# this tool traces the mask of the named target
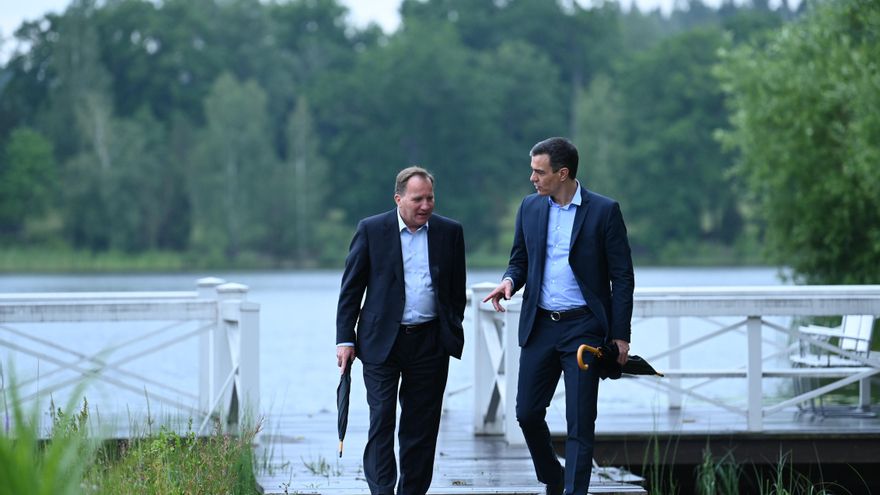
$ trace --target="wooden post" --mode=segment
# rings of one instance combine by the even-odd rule
[[[232,405],[232,395],[238,366],[240,362],[239,346],[240,336],[241,304],[246,298],[248,287],[241,284],[227,283],[217,287],[219,299],[219,323],[214,335],[212,354],[214,369],[213,375],[214,383],[212,404],[217,404],[220,410],[220,417],[222,422],[228,425],[238,419],[230,416]],[[237,396],[240,404],[242,398]]]
[[[239,422],[241,427],[243,421],[251,423],[243,425],[253,427],[260,418],[261,413],[260,406],[260,324],[259,320],[260,304],[242,300],[240,308],[241,319],[239,325],[240,329],[239,352],[239,382],[241,387],[238,391],[239,407]]]
[[[491,316],[481,309],[482,301],[491,291],[495,286],[490,283],[483,283],[472,286],[471,310],[473,331],[472,346],[474,357],[474,414],[473,421],[475,434],[503,434],[503,428],[496,414],[493,421],[488,419],[492,414],[491,408],[497,370],[494,368],[485,338],[484,332],[495,330],[486,328],[487,324],[494,326]]]
[[[681,317],[667,317],[668,335],[668,344],[670,349],[677,348],[681,343]],[[668,393],[669,409],[675,409],[680,410],[682,407],[682,394],[680,390],[682,380],[679,378],[669,378],[670,384],[674,387]],[[669,356],[669,369],[681,369],[681,351],[674,351]]]
[[[751,431],[760,432],[763,428],[762,381],[763,376],[762,363],[762,342],[761,338],[762,320],[760,316],[749,316],[746,322],[748,347],[747,378],[747,429]]]
[[[218,318],[215,322],[215,328],[210,331],[202,332],[199,336],[198,350],[199,368],[199,410],[206,414],[210,414],[210,410],[212,402],[213,378],[213,369],[211,357],[212,341],[213,336],[216,331],[216,325],[220,323]],[[217,300],[217,294],[216,287],[224,283],[223,279],[212,277],[199,279],[197,282],[197,298],[204,299]]]
[[[516,398],[519,368],[520,348],[518,342],[518,329],[522,302],[520,300],[507,306],[507,310],[504,314],[503,340],[504,358],[504,386],[506,391],[504,395],[504,418],[505,438],[509,445],[525,445],[525,441],[516,418]]]

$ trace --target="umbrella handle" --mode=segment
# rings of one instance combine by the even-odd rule
[[[582,370],[588,371],[589,365],[585,364],[583,360],[583,353],[588,346],[584,344],[578,347],[577,354],[577,361],[578,367]]]
[[[578,367],[582,370],[588,370],[589,365],[583,362],[583,352],[587,351],[593,354],[598,357],[601,357],[601,350],[595,347],[590,346],[586,344],[579,345],[577,352],[577,357]]]
[[[343,452],[343,442],[341,439],[339,442],[339,446],[338,453],[339,451],[339,456],[341,459]]]

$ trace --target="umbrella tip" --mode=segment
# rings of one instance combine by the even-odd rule
[[[343,453],[343,442],[344,441],[340,440],[339,445],[339,450],[338,448],[339,454],[339,458],[341,458]]]

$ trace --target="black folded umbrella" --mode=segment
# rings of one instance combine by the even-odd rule
[[[351,381],[351,367],[353,363],[350,362],[346,368],[345,372],[341,375],[339,384],[337,388],[338,429],[339,445],[339,457],[342,458],[343,448],[343,442],[347,428],[349,408]]]
[[[630,355],[625,365],[621,366],[617,361],[619,354],[619,350],[616,344],[607,342],[599,347],[594,347],[584,344],[579,347],[577,354],[578,365],[580,369],[585,370],[589,368],[588,364],[584,363],[583,356],[584,351],[589,352],[596,356],[596,363],[599,367],[600,377],[605,378],[618,379],[623,373],[633,375],[648,375],[665,376],[658,372],[645,360],[637,355]]]

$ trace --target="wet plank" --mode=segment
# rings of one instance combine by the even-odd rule
[[[363,473],[361,457],[366,439],[367,416],[364,412],[353,411],[350,419],[343,458],[337,456],[336,412],[328,411],[315,414],[276,415],[266,419],[266,429],[257,452],[259,466],[258,481],[267,494],[293,494],[368,495],[369,491]],[[506,494],[525,495],[542,494],[545,487],[536,480],[530,456],[525,446],[510,446],[499,436],[474,436],[469,411],[444,411],[430,495],[459,495],[470,494],[501,495]],[[599,470],[592,473],[590,493],[607,495],[618,494],[645,494],[645,490],[636,484],[613,481],[607,477],[619,472]]]

